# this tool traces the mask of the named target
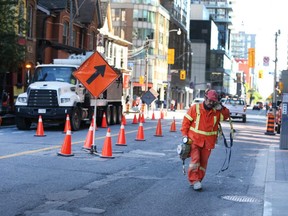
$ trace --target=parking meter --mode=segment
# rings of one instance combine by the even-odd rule
[[[288,132],[287,134],[288,128],[288,93],[283,93],[282,105],[282,111],[281,126],[281,130],[282,132],[280,134],[280,149],[288,149]]]

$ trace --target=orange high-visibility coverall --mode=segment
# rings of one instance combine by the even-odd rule
[[[215,110],[214,108],[210,110],[205,110],[203,102],[200,104],[195,104],[188,110],[183,119],[181,131],[183,136],[187,136],[192,140],[190,156],[191,156],[191,159],[188,170],[188,179],[192,185],[197,181],[202,181],[205,175],[206,170],[209,157],[212,149],[214,149],[217,140],[218,132],[218,125],[219,121],[225,120],[229,118],[231,112],[227,108],[223,106],[221,110]]]

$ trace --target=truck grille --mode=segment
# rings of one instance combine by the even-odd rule
[[[35,107],[56,107],[58,106],[57,95],[57,91],[55,90],[31,90],[28,97],[28,106]]]

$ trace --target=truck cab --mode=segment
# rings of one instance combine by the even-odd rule
[[[80,129],[81,122],[91,120],[94,111],[94,107],[97,106],[96,120],[98,125],[102,120],[103,114],[106,113],[107,125],[120,124],[122,116],[122,103],[123,85],[121,77],[118,79],[107,88],[96,100],[89,92],[73,75],[73,73],[87,57],[82,58],[82,54],[78,59],[75,55],[68,59],[55,59],[53,64],[43,64],[36,67],[35,72],[28,87],[26,92],[19,95],[15,103],[16,123],[17,128],[21,130],[28,130],[31,126],[32,122],[37,122],[41,114],[41,116],[43,121],[51,121],[64,124],[68,113],[70,117],[71,128],[76,131]]]

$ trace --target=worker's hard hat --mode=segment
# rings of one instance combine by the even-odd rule
[[[208,100],[209,98],[209,100],[217,102],[218,100],[218,95],[215,90],[210,90],[206,93],[205,97],[206,96]]]

